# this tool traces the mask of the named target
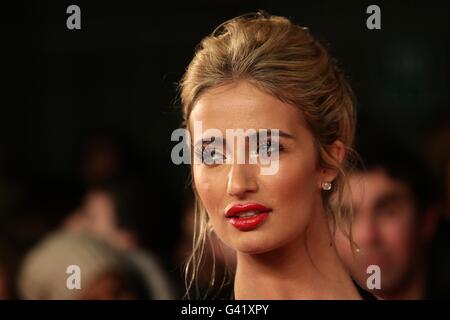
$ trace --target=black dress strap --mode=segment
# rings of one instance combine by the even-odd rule
[[[358,291],[359,294],[363,300],[378,300],[378,298],[369,292],[360,287],[356,281],[352,279],[353,283]],[[234,287],[232,284],[229,289],[229,300],[235,300],[234,293]]]
[[[357,283],[357,282],[353,280],[353,282],[355,286],[358,291],[358,292],[363,300],[378,300],[375,295],[374,295],[360,287]]]
[[[360,287],[356,282],[357,281],[352,280],[358,292],[363,300],[378,300],[378,298],[374,295]],[[235,300],[234,293],[234,289],[232,285],[229,296],[230,301],[231,300]]]

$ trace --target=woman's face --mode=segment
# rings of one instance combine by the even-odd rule
[[[215,232],[226,244],[238,251],[246,253],[260,253],[273,250],[298,239],[305,234],[305,230],[310,222],[316,207],[321,205],[320,187],[322,182],[321,170],[316,167],[315,147],[313,137],[299,111],[293,107],[262,91],[245,81],[211,89],[202,94],[194,106],[188,123],[192,129],[195,121],[202,121],[202,134],[208,129],[217,128],[225,139],[227,129],[256,129],[279,129],[279,152],[277,172],[272,175],[261,175],[260,164],[248,164],[237,164],[236,157],[237,142],[228,156],[233,159],[232,163],[217,164],[193,163],[193,178],[198,195],[206,209]],[[262,216],[258,215],[247,218],[241,216],[242,212],[232,218],[226,216],[227,211],[233,207],[238,208],[249,204],[259,204],[271,210]],[[196,147],[202,136],[193,136],[193,143]],[[203,147],[211,148],[209,141]],[[247,224],[240,219],[249,219]]]

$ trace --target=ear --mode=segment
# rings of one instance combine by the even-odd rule
[[[330,163],[334,163],[338,162],[340,164],[342,163],[345,157],[346,152],[344,144],[339,140],[335,140],[327,149],[329,155],[326,155],[326,162]],[[324,182],[331,182],[335,179],[338,174],[336,170],[328,168],[321,168],[321,181],[319,181],[320,185]]]

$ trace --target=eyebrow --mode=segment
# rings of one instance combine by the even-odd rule
[[[285,132],[280,130],[279,135],[281,137],[283,137],[295,140],[294,136]]]
[[[287,133],[287,132],[280,130],[278,136],[281,137],[291,139],[296,139],[292,135]],[[273,130],[267,129],[258,129],[261,130],[267,130],[268,135],[266,136],[269,138],[271,137],[272,131]],[[258,135],[258,132],[255,133],[250,135],[248,137]]]
[[[196,146],[205,144],[209,144],[214,143],[214,144],[218,143],[222,143],[226,142],[226,138],[225,138],[221,136],[216,136],[204,137],[202,136],[201,138],[196,141],[194,145]],[[278,136],[284,138],[295,140],[294,136],[284,131],[280,130]],[[246,137],[251,137],[258,136],[258,131],[261,130],[267,130],[267,138],[271,138],[272,132],[272,130],[268,129],[258,129],[256,133],[252,133]]]
[[[224,140],[221,136],[217,136],[203,137],[203,136],[195,142],[194,147],[197,147],[212,144],[223,144],[225,139]]]
[[[394,203],[398,201],[404,200],[408,197],[403,193],[398,191],[391,191],[393,192],[388,192],[382,195],[376,201],[375,206],[374,204],[374,209],[379,209],[389,204]]]

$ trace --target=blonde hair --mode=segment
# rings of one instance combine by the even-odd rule
[[[185,126],[189,129],[188,120],[196,101],[208,89],[243,80],[248,82],[284,102],[296,106],[303,116],[315,139],[318,165],[335,170],[337,174],[332,190],[322,194],[325,208],[333,221],[350,239],[352,212],[347,176],[355,154],[352,149],[355,126],[354,96],[350,87],[343,74],[325,48],[312,36],[307,28],[296,25],[284,17],[270,15],[264,12],[259,12],[237,17],[223,23],[214,30],[212,34],[202,40],[180,83],[181,98]],[[187,296],[201,265],[202,253],[208,233],[208,218],[206,212],[197,195],[194,181],[193,188],[196,198],[196,223],[193,242],[193,251],[186,268]],[[341,162],[331,154],[329,147],[337,140],[341,141],[346,149],[345,159]]]

